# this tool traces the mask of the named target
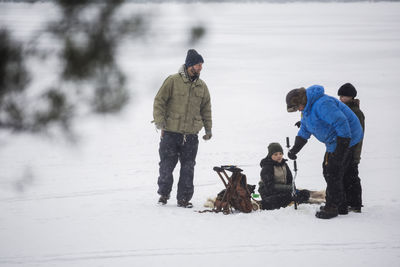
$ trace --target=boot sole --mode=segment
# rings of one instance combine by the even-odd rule
[[[318,218],[321,219],[329,219],[339,216],[337,215],[332,215],[326,216],[325,214],[318,212],[314,215]]]
[[[354,208],[350,207],[349,210],[349,212],[360,213],[361,213],[361,208]]]
[[[339,210],[338,215],[347,215],[348,214],[350,210],[346,210],[348,211],[340,211]],[[321,206],[320,209],[320,211],[324,211],[324,206]]]
[[[177,205],[178,207],[185,208],[193,208],[193,206],[191,205],[184,206],[182,205]]]

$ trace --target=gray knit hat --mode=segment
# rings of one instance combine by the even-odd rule
[[[268,146],[268,153],[267,157],[269,157],[270,158],[273,154],[277,152],[282,152],[283,154],[283,149],[281,145],[279,143],[273,142],[275,143],[270,143]]]

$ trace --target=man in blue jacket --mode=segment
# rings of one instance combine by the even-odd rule
[[[348,158],[351,152],[354,148],[362,139],[363,135],[363,131],[357,116],[344,104],[335,98],[325,94],[323,86],[314,85],[306,89],[305,88],[293,89],[286,95],[287,111],[292,112],[298,111],[302,112],[301,126],[295,139],[295,143],[288,153],[288,157],[293,160],[297,158],[296,154],[301,150],[311,136],[314,135],[318,140],[326,145],[326,151],[323,163],[323,174],[327,183],[326,194],[326,205],[320,208],[316,215],[317,218],[328,219],[338,216],[338,214],[348,214],[348,208],[344,191],[344,183],[343,178],[346,168],[352,168]]]

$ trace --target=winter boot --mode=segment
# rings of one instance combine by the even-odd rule
[[[330,206],[325,206],[320,208],[320,211],[317,211],[315,215],[317,218],[324,219],[328,219],[339,216],[338,215],[338,209],[336,207]]]
[[[361,213],[361,206],[351,206],[350,208],[349,206],[349,211],[351,211],[357,213]]]
[[[167,202],[170,196],[169,195],[165,196],[161,195],[158,201],[158,204],[163,205],[167,204]]]
[[[193,207],[192,203],[191,203],[188,201],[184,199],[182,200],[178,200],[177,206],[180,207],[187,208],[191,208]]]
[[[346,205],[342,205],[340,206],[339,206],[338,210],[338,214],[341,215],[347,215],[348,213],[348,207]]]
[[[310,196],[310,192],[311,191],[303,189],[305,190],[298,190],[298,191],[295,196],[294,199],[298,204],[305,203],[309,200]]]
[[[338,214],[341,215],[347,215],[348,213],[348,208],[346,207],[339,207],[338,210]],[[320,211],[323,211],[325,208],[325,206],[320,206]]]

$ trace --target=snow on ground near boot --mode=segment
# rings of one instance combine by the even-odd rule
[[[137,9],[150,12],[153,19],[147,43],[125,44],[121,57],[121,63],[127,71],[134,95],[132,105],[121,116],[82,121],[78,124],[81,140],[77,147],[33,137],[2,135],[0,158],[0,266],[210,266],[254,264],[273,266],[312,266],[322,262],[324,266],[398,266],[400,262],[400,236],[398,228],[400,221],[398,168],[400,164],[398,110],[400,75],[400,3],[297,4],[196,4],[126,5],[124,12]],[[214,196],[224,186],[211,167],[223,164],[240,164],[252,185],[259,181],[259,162],[266,154],[268,143],[275,141],[284,145],[286,135],[293,141],[297,131],[293,125],[301,114],[286,113],[284,100],[288,90],[317,83],[325,86],[327,93],[335,96],[339,85],[351,81],[358,89],[362,109],[366,116],[366,134],[360,170],[365,208],[361,214],[350,213],[331,220],[317,220],[314,215],[318,205],[300,205],[297,211],[292,208],[225,216],[221,214],[197,214],[208,197]],[[212,139],[208,142],[200,141],[195,177],[194,209],[176,208],[176,186],[166,207],[157,205],[158,148],[159,136],[151,123],[153,97],[167,75],[176,72],[184,59],[187,48],[186,34],[190,26],[200,24],[207,26],[207,35],[196,48],[205,59],[202,77],[208,84],[212,98],[214,123]],[[47,17],[54,16],[56,10],[49,4],[20,4],[0,3],[0,24],[10,26],[18,37],[25,38]],[[320,190],[325,187],[321,166],[324,146],[313,138],[299,154],[297,187]],[[53,73],[48,69],[37,75],[46,80]],[[52,45],[51,41],[41,40],[46,45]]]

